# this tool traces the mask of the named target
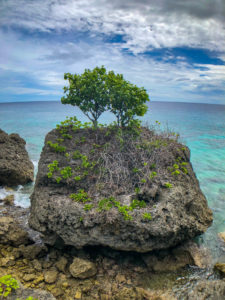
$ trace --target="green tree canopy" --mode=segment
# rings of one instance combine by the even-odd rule
[[[70,104],[79,107],[82,111],[93,123],[94,127],[97,127],[97,121],[100,116],[106,109],[108,100],[108,96],[106,84],[105,80],[107,75],[106,70],[103,66],[101,68],[97,67],[92,70],[86,69],[83,74],[72,74],[68,73],[64,74],[64,79],[69,81],[69,86],[64,87],[64,93],[66,93],[66,97],[61,97],[61,102],[64,104]]]
[[[82,75],[65,73],[63,78],[69,81],[69,86],[63,88],[66,96],[61,98],[61,102],[64,104],[70,104],[79,107],[83,112],[93,123],[94,127],[97,127],[97,120],[104,111],[109,110],[116,116],[118,126],[124,127],[130,124],[134,120],[136,116],[143,116],[147,110],[147,106],[145,103],[150,100],[147,93],[144,88],[140,88],[124,79],[122,74],[116,74],[112,71],[107,72],[103,65],[101,68],[97,67],[92,70],[86,69]]]
[[[118,126],[122,126],[123,127],[129,124],[133,119],[134,121],[135,116],[143,116],[147,111],[147,106],[145,103],[149,100],[149,96],[144,88],[140,88],[133,84],[125,80],[124,79],[122,74],[116,74],[112,71],[110,71],[107,76],[107,83],[110,100],[109,108],[111,112],[115,114],[117,121]]]

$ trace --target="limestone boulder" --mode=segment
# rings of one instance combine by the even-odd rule
[[[12,245],[14,246],[25,245],[31,242],[28,234],[16,220],[11,216],[0,216],[0,244]]]
[[[75,278],[85,279],[94,276],[97,272],[97,270],[95,264],[88,260],[76,257],[76,258],[73,259],[73,263],[70,265],[69,270],[72,276]]]
[[[32,163],[29,158],[28,154],[25,148],[26,141],[19,136],[19,135],[14,133],[9,135],[7,133],[0,129],[0,186],[8,186],[23,185],[27,183],[32,182],[34,178],[34,168]]]
[[[163,136],[159,136],[147,129],[143,128],[140,136],[136,137],[125,133],[120,135],[106,128],[96,130],[90,129],[75,129],[70,126],[65,126],[50,132],[46,137],[39,164],[37,177],[33,193],[31,197],[31,211],[29,223],[32,228],[42,233],[51,244],[60,242],[80,248],[87,246],[106,246],[118,250],[145,252],[173,247],[181,243],[205,232],[212,222],[212,212],[209,208],[205,197],[200,189],[199,184],[191,165],[189,149],[176,141]]]

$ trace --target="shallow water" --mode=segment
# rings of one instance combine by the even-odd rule
[[[180,133],[181,141],[189,147],[191,151],[191,160],[202,190],[205,195],[214,214],[214,221],[212,226],[198,240],[206,246],[210,248],[214,262],[219,260],[225,262],[225,254],[222,243],[220,243],[216,233],[225,231],[225,166],[224,162],[225,154],[225,106],[219,105],[198,104],[155,102],[149,103],[149,111],[144,118],[143,121],[154,125],[156,120],[161,123],[160,128],[168,128],[172,131]],[[59,102],[29,102],[27,103],[8,103],[0,104],[0,128],[4,130],[8,133],[17,132],[26,140],[28,153],[35,166],[35,172],[37,172],[38,162],[44,142],[45,135],[58,123],[63,120],[68,116],[76,115],[79,120],[88,121],[78,109],[70,106],[63,105]],[[11,193],[15,194],[15,204],[25,207],[30,205],[29,196],[32,190],[32,184],[23,187],[21,186],[15,188],[13,193],[0,188],[0,199]],[[113,121],[113,117],[110,113],[105,113],[100,120],[101,123],[108,123]]]

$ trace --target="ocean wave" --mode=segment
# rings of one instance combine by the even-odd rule
[[[21,207],[26,208],[30,206],[30,195],[33,189],[33,184],[29,184],[24,186],[20,185],[14,188],[8,188],[0,187],[0,200],[3,200],[6,196],[10,195],[14,195],[14,204]]]

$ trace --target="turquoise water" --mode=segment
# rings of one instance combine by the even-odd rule
[[[200,237],[200,241],[205,245],[211,249],[214,260],[221,260],[225,261],[225,257],[223,249],[225,246],[220,243],[217,237],[217,233],[225,230],[225,106],[219,105],[197,104],[158,102],[151,102],[149,105],[149,111],[143,121],[154,125],[156,120],[160,122],[162,128],[168,128],[173,131],[180,133],[181,141],[187,145],[191,151],[191,161],[203,191],[214,214],[214,221],[212,226],[208,229],[207,233]],[[56,126],[55,125],[69,116],[75,115],[83,121],[88,121],[77,108],[69,106],[63,105],[59,102],[30,102],[26,103],[6,103],[0,104],[0,128],[4,130],[8,133],[17,132],[27,141],[27,149],[37,172],[37,166],[46,133]],[[29,195],[32,189],[32,184],[24,187],[18,187],[15,191],[16,204],[23,206],[29,206]],[[108,123],[113,121],[113,116],[105,112],[100,121],[102,123]],[[10,192],[0,189],[0,198]]]

